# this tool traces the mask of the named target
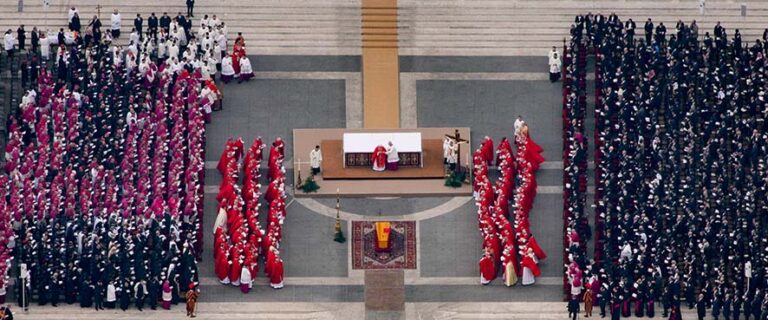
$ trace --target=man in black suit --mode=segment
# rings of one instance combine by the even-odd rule
[[[187,11],[187,15],[194,18],[193,11],[195,1],[193,0],[186,0]]]
[[[66,39],[64,33],[64,29],[62,28],[60,28],[60,30],[58,33],[57,37],[58,43],[59,45],[64,44],[66,44]]]
[[[36,53],[39,47],[39,37],[36,26],[35,28],[34,26],[31,32],[31,49],[33,53]]]
[[[153,11],[148,19],[148,30],[152,38],[156,38],[157,37],[158,25],[158,19],[155,14]]]
[[[698,319],[700,320],[704,320],[704,319],[706,315],[706,302],[704,299],[704,295],[700,294],[696,303],[696,307]]]
[[[167,12],[164,12],[162,17],[159,19],[160,27],[164,29],[166,33],[169,31],[170,23],[171,23],[171,19],[168,15]]]
[[[660,22],[656,29],[656,42],[661,46],[664,42],[665,44],[666,36],[665,38],[666,32],[666,28],[663,23],[664,22]]]
[[[176,19],[179,25],[182,27],[186,28],[187,22],[187,20],[184,15],[181,14],[181,12],[178,12],[178,14],[176,17]]]
[[[26,38],[25,31],[23,23],[17,30],[17,34],[18,46],[19,50],[21,51],[25,49],[25,40]]]
[[[137,15],[135,19],[134,20],[134,26],[136,30],[139,35],[140,39],[144,38],[143,37],[142,29],[143,25],[143,19],[140,14],[137,13]]]
[[[96,33],[102,26],[102,24],[98,16],[94,15],[94,16],[90,23],[89,22],[89,27],[91,27],[91,29],[92,33]]]
[[[651,44],[651,40],[654,29],[654,26],[652,21],[649,17],[645,24],[644,28],[645,32],[646,44],[649,45]]]
[[[72,31],[78,32],[78,34],[81,30],[81,22],[78,14],[76,12],[73,16],[69,25],[69,29]]]

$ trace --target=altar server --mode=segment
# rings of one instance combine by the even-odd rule
[[[389,140],[386,150],[387,159],[386,168],[389,171],[397,171],[399,168],[399,162],[400,160],[398,152],[396,148],[393,143]]]
[[[316,175],[320,174],[321,169],[320,169],[322,161],[323,161],[322,154],[320,147],[320,145],[316,145],[314,149],[310,152],[310,162],[311,172],[313,176]]]
[[[242,55],[239,59],[240,73],[238,78],[239,82],[240,83],[244,81],[249,81],[252,77],[253,79],[254,75],[250,60],[246,55]]]
[[[225,55],[222,59],[222,63],[221,80],[225,83],[232,81],[235,76],[235,71],[233,67],[232,61],[232,57],[228,55]]]

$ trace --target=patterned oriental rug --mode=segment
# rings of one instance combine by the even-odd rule
[[[415,221],[392,221],[390,237],[391,239],[391,249],[387,252],[376,252],[375,247],[376,235],[374,221],[352,221],[352,269],[416,269],[416,246]]]

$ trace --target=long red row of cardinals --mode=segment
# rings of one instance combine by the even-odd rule
[[[505,137],[500,141],[496,155],[496,162],[500,175],[494,184],[490,179],[487,171],[493,160],[493,141],[486,136],[479,149],[473,153],[473,188],[478,210],[478,226],[483,237],[483,256],[479,262],[481,284],[489,284],[497,277],[499,265],[502,270],[504,284],[508,286],[515,285],[521,276],[523,285],[533,284],[540,273],[538,261],[545,259],[546,255],[537,243],[530,230],[529,215],[536,193],[536,183],[535,172],[544,159],[540,154],[543,150],[525,133],[516,134],[515,141],[518,155],[515,155],[509,142]],[[510,217],[509,202],[512,196],[514,216]],[[520,184],[515,188],[516,174]]]
[[[260,138],[256,138],[245,154],[242,164],[244,174],[242,188],[237,184],[239,180],[240,159],[243,155],[243,142],[241,138],[235,140],[229,139],[222,154],[217,167],[222,176],[222,180],[217,197],[219,207],[214,229],[214,247],[215,271],[220,282],[240,287],[242,293],[248,293],[257,274],[259,257],[265,257],[265,273],[269,278],[271,287],[278,289],[283,287],[283,263],[278,250],[281,239],[283,222],[286,215],[285,206],[286,192],[285,194],[284,141],[278,137],[271,146],[268,162],[268,175],[269,183],[264,198],[269,205],[266,233],[262,228],[259,221],[260,200],[262,196],[260,178],[262,151],[265,146]]]

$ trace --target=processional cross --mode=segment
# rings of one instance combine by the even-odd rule
[[[445,136],[457,142],[457,154],[455,172],[461,172],[461,168],[462,168],[460,163],[461,157],[461,143],[468,143],[469,141],[465,139],[462,139],[460,133],[458,129],[455,129],[455,134],[453,135],[446,134]]]

